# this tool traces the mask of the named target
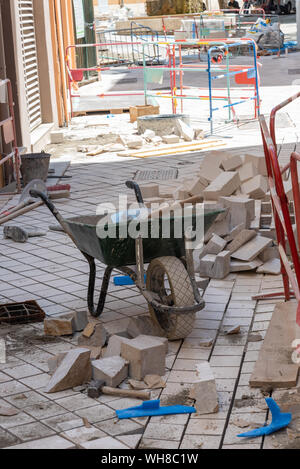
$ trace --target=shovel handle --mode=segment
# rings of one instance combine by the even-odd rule
[[[144,400],[149,400],[150,398],[150,392],[144,391],[129,390],[125,389],[114,388],[106,386],[104,386],[100,389],[102,393],[108,395],[113,395],[123,397],[127,397],[136,398]]]
[[[31,203],[31,204],[19,210],[17,210],[11,213],[10,215],[0,218],[0,225],[9,221],[32,210],[42,205],[42,204],[41,200],[40,202]]]

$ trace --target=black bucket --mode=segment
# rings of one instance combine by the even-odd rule
[[[45,182],[47,180],[51,155],[43,152],[39,153],[25,154],[21,155],[21,171],[24,187],[30,182],[35,179],[40,179]]]

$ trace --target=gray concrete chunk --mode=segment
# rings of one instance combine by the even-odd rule
[[[113,387],[117,387],[120,383],[126,379],[128,375],[128,365],[126,361],[122,357],[118,356],[114,356],[105,358],[101,359],[92,361],[92,374],[94,380],[103,380],[107,386]]]
[[[232,254],[232,257],[244,261],[251,261],[255,259],[264,249],[272,244],[272,240],[258,235],[256,235],[253,239],[248,242],[241,247]]]
[[[214,413],[218,411],[219,406],[218,401],[218,395],[217,395],[215,378],[208,362],[204,362],[197,365],[196,366],[195,380],[190,390],[190,397],[195,400],[195,407],[199,415],[205,414]]]
[[[131,340],[130,343],[122,343],[121,348],[121,354],[123,358],[129,361],[129,373],[130,377],[141,381],[147,374],[154,374],[162,376],[165,374],[165,364],[166,348],[164,343],[159,342],[157,338],[143,335]]]

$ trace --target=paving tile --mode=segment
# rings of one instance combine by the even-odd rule
[[[32,440],[40,438],[43,438],[54,434],[55,432],[48,427],[39,422],[33,422],[35,423],[26,424],[16,427],[10,429],[11,432],[21,440],[24,441]]]
[[[196,369],[196,365],[202,361],[200,360],[178,359],[175,361],[172,369],[175,370],[190,371],[194,371],[194,373]],[[206,360],[202,360],[203,361],[207,361]]]
[[[204,347],[195,349],[191,348],[181,348],[178,354],[177,358],[180,359],[189,359],[194,360],[192,359],[199,360],[206,360],[209,358],[211,347]]]
[[[6,399],[9,403],[20,409],[24,409],[24,408],[34,404],[42,403],[43,402],[47,402],[48,400],[47,398],[34,391],[31,391],[19,394],[18,394],[11,396],[7,396]]]
[[[75,448],[75,445],[71,442],[59,436],[51,436],[49,437],[32,441],[12,446],[11,446],[7,449],[71,449]]]
[[[235,425],[229,423],[226,430],[224,439],[223,441],[224,445],[227,444],[236,444],[240,445],[245,444],[259,444],[261,443],[261,439],[260,437],[256,438],[246,438],[238,437],[237,435],[241,433],[243,433],[251,429],[252,428],[241,428]],[[264,422],[262,420],[262,426]]]
[[[0,373],[0,383],[4,383],[5,382],[10,381],[13,379],[5,373],[1,372]]]
[[[113,401],[110,401],[108,405],[113,409],[117,410],[124,409],[142,404],[142,402],[140,399],[128,398],[124,398],[120,399],[117,399]]]
[[[221,366],[215,367],[217,366],[212,366],[212,370],[214,375],[216,379],[224,379],[237,378],[237,377],[239,373],[239,367],[219,367]]]
[[[20,382],[27,386],[32,388],[32,389],[36,390],[43,387],[48,384],[48,383],[50,379],[50,375],[46,374],[47,373],[43,373],[37,375],[21,379],[20,378]]]
[[[257,450],[261,449],[261,444],[257,443],[249,444],[244,443],[246,444],[236,444],[228,445],[224,444],[222,445],[222,449],[235,450],[250,450],[254,449]]]
[[[41,370],[29,364],[25,364],[12,368],[9,369],[5,372],[13,378],[18,379],[28,377],[42,373],[41,372]]]
[[[210,360],[210,364],[213,368],[213,366],[220,367],[233,367],[240,366],[242,357],[240,356],[236,356],[230,355],[232,356],[227,355],[229,356],[212,356]]]
[[[51,401],[45,401],[47,402],[42,402],[29,406],[25,408],[26,413],[36,418],[37,419],[45,419],[45,418],[57,415],[66,413],[66,410],[62,407],[56,403]]]
[[[193,420],[190,420],[187,426],[186,430],[185,435],[222,435],[223,431],[225,427],[225,420],[202,419],[197,419]]]
[[[233,392],[235,388],[236,384],[236,380],[234,379],[219,379],[216,381],[216,385],[217,391],[226,391]]]
[[[88,421],[92,424],[112,419],[112,418],[116,417],[115,410],[111,409],[105,405],[100,404],[98,405],[93,407],[89,407],[75,411],[75,414],[83,418],[87,418]]]
[[[9,396],[25,392],[30,390],[28,387],[21,383],[17,381],[13,380],[8,382],[2,383],[0,385],[0,396],[3,397]]]
[[[10,416],[6,416],[0,415],[0,426],[6,429],[33,422],[34,418],[27,414],[21,411],[18,414]],[[5,407],[11,407],[6,402],[2,401],[1,400],[0,404],[4,406]],[[17,411],[18,413],[18,409],[14,408]]]
[[[179,441],[164,440],[145,438],[143,437],[139,445],[139,449],[178,449],[179,447]]]
[[[93,440],[106,437],[108,435],[107,434],[94,427],[88,428],[84,427],[81,427],[69,430],[61,434],[61,436],[69,440],[77,445]]]
[[[191,414],[175,414],[173,415],[156,416],[152,418],[151,418],[150,422],[152,423],[156,423],[181,425],[185,425],[189,419]]]
[[[123,443],[131,449],[135,449],[137,448],[142,437],[142,434],[134,434],[130,435],[120,435],[116,438]]]
[[[69,411],[72,411],[81,409],[93,406],[95,406],[96,402],[95,400],[90,398],[83,394],[76,394],[75,396],[71,396],[55,400],[57,401],[55,402]]]
[[[110,450],[117,449],[127,449],[128,451],[128,446],[125,445],[125,444],[118,440],[111,437],[107,437],[98,439],[95,440],[82,443],[79,446],[85,449],[112,449]]]
[[[172,440],[179,441],[184,433],[185,427],[182,425],[155,423],[150,422],[147,426],[144,435],[145,438],[149,438],[167,440]]]
[[[220,436],[202,435],[204,436],[198,435],[187,435],[186,437],[185,435],[180,446],[180,449],[219,449],[221,438]]]
[[[143,432],[143,426],[142,426],[135,422],[130,419],[123,419],[119,420],[118,418],[106,420],[102,422],[101,421],[94,426],[103,431],[107,434],[113,436],[122,435],[132,433],[138,433]]]
[[[6,430],[0,428],[0,449],[5,448],[9,446],[14,445],[20,442],[20,441],[17,437]]]
[[[224,357],[225,356],[240,356],[243,354],[244,350],[244,346],[234,346],[236,345],[229,346],[231,345],[225,346],[215,345],[213,352],[213,357],[220,356]]]

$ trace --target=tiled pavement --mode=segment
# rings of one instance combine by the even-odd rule
[[[216,377],[220,408],[218,413],[200,416],[196,414],[117,421],[114,410],[140,404],[139,400],[102,396],[98,399],[90,399],[83,393],[72,390],[51,394],[44,393],[43,389],[49,378],[47,363],[49,357],[76,345],[77,337],[44,338],[42,324],[7,327],[1,326],[0,335],[6,337],[8,356],[7,363],[0,365],[0,406],[11,406],[19,412],[14,416],[0,416],[0,446],[19,448],[136,448],[220,448],[261,448],[265,444],[262,439],[242,440],[235,436],[242,431],[243,421],[259,424],[264,423],[268,415],[262,391],[249,388],[248,383],[262,340],[253,342],[249,336],[250,332],[263,338],[277,300],[252,301],[252,296],[262,291],[281,287],[281,277],[247,274],[232,274],[222,281],[212,280],[204,295],[206,307],[198,313],[194,330],[184,341],[170,342],[167,360],[166,385],[162,392],[152,391],[152,398],[161,397],[162,403],[169,404],[184,398],[191,383],[195,364],[201,360],[209,360]],[[88,264],[66,235],[49,230],[44,238],[30,238],[26,244],[17,244],[9,240],[1,243],[0,290],[0,303],[35,299],[49,316],[86,307],[86,296],[88,276]],[[182,175],[191,173],[187,156],[130,161],[107,155],[101,157],[86,159],[85,163],[75,158],[68,173],[72,175],[72,196],[70,200],[57,201],[56,205],[65,217],[81,214],[94,214],[96,204],[115,201],[118,194],[127,192],[124,183],[138,169],[161,169],[177,167]],[[111,283],[106,305],[101,318],[108,330],[114,332],[122,329],[129,318],[147,311],[146,303],[134,287],[116,287]],[[18,223],[25,223],[47,229],[55,221],[45,206],[18,219]],[[242,326],[240,335],[226,336],[223,332],[224,328],[238,323]],[[209,348],[199,347],[199,338],[212,337],[215,343]],[[100,281],[105,266],[98,264],[98,276]],[[200,162],[202,155],[193,155],[192,163]]]

